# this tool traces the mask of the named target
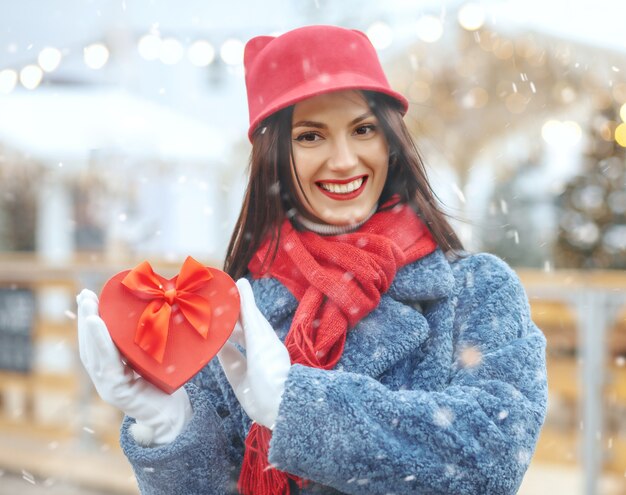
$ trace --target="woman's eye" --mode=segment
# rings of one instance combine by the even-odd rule
[[[365,124],[367,125],[362,125],[358,127],[355,129],[355,133],[359,135],[366,135],[374,131],[376,127],[375,125],[371,124]]]
[[[300,142],[314,142],[321,138],[320,137],[319,135],[313,132],[306,132],[297,136],[295,139]]]

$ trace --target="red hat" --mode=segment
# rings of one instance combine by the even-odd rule
[[[338,90],[357,89],[377,91],[391,96],[400,103],[405,114],[408,108],[408,100],[399,93],[392,90],[381,67],[376,51],[366,35],[359,31],[333,26],[315,25],[295,29],[277,37],[261,36],[250,39],[245,47],[244,62],[250,121],[248,136],[252,141],[252,134],[262,120],[277,111],[310,97]]]

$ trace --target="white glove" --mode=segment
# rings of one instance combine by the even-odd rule
[[[187,391],[182,387],[170,395],[162,391],[135,373],[130,367],[125,364],[111,338],[103,320],[98,315],[98,297],[92,292],[85,289],[77,296],[78,310],[78,333],[80,358],[98,393],[102,399],[136,420],[130,431],[137,442],[145,446],[152,444],[160,445],[172,442],[184,428],[192,416],[192,410]]]
[[[218,358],[240,404],[251,419],[261,425],[273,429],[277,416],[291,362],[287,349],[280,340],[271,326],[256,306],[252,290],[248,281],[242,278],[236,282],[241,299],[240,322],[236,327],[230,339],[218,353]],[[246,349],[246,357],[234,346],[233,341]]]

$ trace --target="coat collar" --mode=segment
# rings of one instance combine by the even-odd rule
[[[431,301],[445,297],[451,294],[454,286],[454,278],[449,262],[443,252],[438,248],[434,252],[399,270],[387,294],[398,301],[409,302]],[[297,306],[298,302],[285,286],[275,279],[271,278],[262,278],[253,281],[252,285],[257,305],[266,318],[274,324],[293,313]]]
[[[388,293],[393,298],[399,301],[408,302],[430,301],[442,298],[451,294],[454,286],[454,277],[448,259],[439,247],[434,252],[412,263],[401,268],[397,273]]]
[[[441,250],[437,250],[427,256],[399,270],[387,294],[389,298],[357,324],[348,334],[344,351],[336,369],[363,374],[373,377],[381,376],[390,366],[404,359],[421,347],[428,338],[437,338],[439,325],[450,319],[451,306],[442,299],[452,294],[454,286],[454,278],[450,264]],[[286,319],[293,315],[298,303],[294,296],[278,280],[268,278],[256,280],[252,284],[257,305],[279,334],[280,339],[284,339],[288,330]],[[422,315],[421,302],[428,302],[426,311]]]

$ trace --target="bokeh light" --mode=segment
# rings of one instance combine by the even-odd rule
[[[443,26],[441,21],[438,17],[431,15],[424,15],[417,21],[417,33],[419,38],[423,41],[429,43],[433,43],[439,40],[443,34]]]
[[[191,44],[188,50],[188,57],[192,64],[198,67],[205,67],[211,64],[215,57],[215,49],[207,40],[198,40]]]
[[[514,45],[512,41],[503,39],[499,39],[494,43],[493,48],[493,52],[496,57],[502,60],[506,60],[511,58],[514,53]]]
[[[580,140],[582,136],[582,130],[580,126],[577,122],[571,121],[566,121],[562,123],[562,124],[565,135],[570,143],[576,142]]]
[[[139,39],[138,46],[138,51],[141,57],[149,61],[155,60],[159,58],[160,51],[161,47],[161,41],[160,37],[154,34],[146,34]]]
[[[84,48],[84,61],[86,65],[90,68],[95,70],[100,69],[105,66],[109,58],[109,50],[104,44],[100,43],[94,43]]]
[[[41,68],[46,72],[51,72],[55,70],[59,65],[62,58],[62,54],[60,50],[56,48],[52,47],[44,47],[40,52],[38,56],[38,63]]]
[[[542,136],[545,141],[551,144],[573,144],[580,140],[582,136],[582,129],[578,123],[571,121],[562,122],[557,120],[548,120],[542,127]]]
[[[388,47],[392,44],[393,40],[393,32],[390,26],[386,23],[378,21],[371,24],[366,33],[372,44],[377,50],[382,50]]]
[[[505,99],[505,106],[511,113],[515,114],[519,114],[525,111],[527,105],[529,101],[528,98],[518,93],[514,92],[514,93],[508,95]]]
[[[241,40],[232,38],[225,41],[222,45],[220,51],[220,55],[222,59],[226,64],[231,65],[238,65],[243,63],[244,44]]]
[[[184,50],[182,45],[180,41],[175,38],[171,37],[162,40],[160,47],[159,59],[166,65],[172,65],[176,64],[181,61],[184,56]]]
[[[626,123],[620,123],[622,124],[618,125],[615,131],[615,141],[622,147],[626,148]]]
[[[613,141],[616,127],[617,127],[618,123],[610,120],[605,120],[599,125],[598,131],[600,138],[608,142]]]
[[[38,66],[33,64],[29,64],[23,68],[20,72],[19,78],[22,85],[27,89],[31,90],[37,88],[41,82],[43,77],[43,73],[42,69]]]
[[[458,11],[458,22],[463,28],[469,31],[474,31],[479,29],[483,26],[485,19],[485,13],[483,8],[481,5],[474,3],[467,3]]]

